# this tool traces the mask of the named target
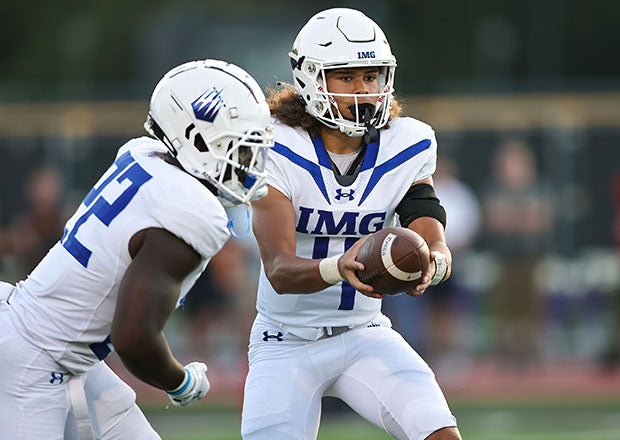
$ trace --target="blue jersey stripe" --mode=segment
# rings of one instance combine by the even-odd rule
[[[328,256],[330,237],[316,237],[314,241],[312,259],[322,259]]]
[[[341,300],[338,309],[341,310],[353,310],[354,306],[356,293],[356,289],[351,286],[347,281],[343,281],[341,289]],[[346,252],[359,238],[357,237],[346,237],[344,247]]]
[[[320,165],[327,168],[331,170],[332,168],[331,160],[323,143],[322,138],[317,136],[312,138],[312,142],[314,146],[317,157]]]
[[[380,134],[378,131],[378,138],[376,142],[369,145],[368,143],[360,172],[371,168],[375,165],[378,154]],[[322,140],[320,137],[313,137],[312,140],[320,165],[331,170],[332,166],[329,156]]]
[[[273,151],[285,157],[293,163],[307,171],[310,174],[327,202],[331,205],[331,203],[328,196],[326,187],[319,165],[312,162],[295,153],[289,148],[279,143],[277,141],[271,151]]]
[[[431,139],[425,139],[407,148],[387,161],[375,167],[370,177],[369,181],[357,206],[361,205],[372,191],[379,181],[385,174],[399,166],[408,160],[421,152],[427,150],[431,144]]]

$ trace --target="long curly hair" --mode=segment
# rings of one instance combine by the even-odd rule
[[[267,100],[272,116],[273,116],[288,126],[301,128],[306,131],[312,136],[318,136],[323,130],[328,128],[322,122],[306,111],[306,107],[297,91],[289,87],[283,87],[280,89],[275,89],[270,87],[266,89]],[[399,101],[394,97],[392,103],[388,123],[383,129],[389,128],[389,121],[401,116],[403,110]]]

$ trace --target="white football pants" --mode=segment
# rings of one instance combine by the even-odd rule
[[[116,375],[104,362],[100,362],[84,376],[74,376],[60,368],[48,354],[32,345],[15,331],[9,315],[7,302],[0,300],[0,384],[0,438],[15,440],[41,440],[86,439],[125,440],[160,439],[135,402],[135,392]]]
[[[315,341],[305,340],[286,331],[286,327],[275,325],[259,316],[255,321],[251,332],[249,354],[249,372],[246,380],[242,418],[242,437],[247,440],[264,440],[315,439],[318,434],[322,396],[339,397],[361,416],[398,439],[422,440],[438,429],[457,425],[432,371],[426,363],[389,324],[389,320],[384,317],[365,326],[354,328],[336,336],[324,337]]]

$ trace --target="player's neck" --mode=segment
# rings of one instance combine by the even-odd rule
[[[363,142],[363,137],[350,137],[336,129],[327,129],[322,131],[321,136],[326,149],[331,152],[337,154],[346,154],[351,153],[359,149]]]

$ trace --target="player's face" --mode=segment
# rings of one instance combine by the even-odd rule
[[[373,95],[366,97],[362,95],[375,94],[379,93],[379,69],[375,67],[363,67],[359,68],[347,68],[329,70],[325,72],[327,90],[331,93],[357,95],[357,104],[366,103],[376,105],[377,96]],[[347,119],[356,119],[348,107],[355,104],[355,97],[335,96],[339,112]]]

